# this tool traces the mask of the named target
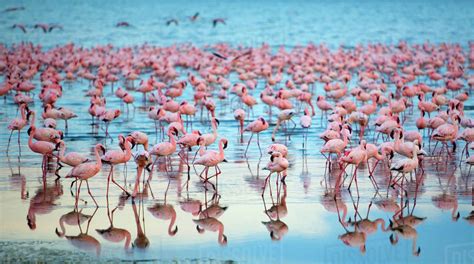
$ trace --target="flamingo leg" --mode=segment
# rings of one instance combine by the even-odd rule
[[[80,180],[79,186],[77,188],[76,199],[75,204],[76,209],[78,205],[79,195],[80,197],[80,191],[82,183],[83,180]]]
[[[244,155],[245,157],[248,150],[250,143],[253,137],[253,134],[255,133],[252,133],[247,145],[246,149],[244,153]]]
[[[98,204],[95,199],[90,190],[89,183],[88,185],[88,180],[84,180],[86,181],[86,185],[87,185],[88,192],[90,196],[94,202],[96,206],[97,208],[98,206]]]
[[[13,130],[12,130],[9,137],[7,148],[7,152],[8,154],[9,150],[11,139],[13,132]]]
[[[18,142],[19,156],[21,156],[21,150],[20,135],[20,130],[18,130]]]

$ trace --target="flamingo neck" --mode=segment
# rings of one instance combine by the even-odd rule
[[[223,148],[224,143],[221,141],[219,145],[219,155],[223,160],[224,158],[224,146]]]
[[[173,232],[172,227],[174,226],[176,219],[176,213],[172,214],[171,220],[168,227],[168,233],[170,236],[174,235]]]
[[[147,140],[144,145],[145,151],[148,151],[149,145],[148,140]]]
[[[384,219],[380,218],[376,219],[374,222],[378,225],[380,224],[382,231],[386,232],[387,230],[387,229]]]
[[[25,114],[26,111],[24,107],[22,107],[21,112],[21,117],[23,118],[21,119],[25,121],[26,119],[26,112]]]
[[[344,132],[343,137],[344,146],[347,146],[348,142],[348,137]]]
[[[458,205],[457,201],[456,201],[452,210],[452,211],[451,215],[453,219],[456,218],[456,214],[458,206]]]
[[[32,148],[33,150],[33,143],[34,131],[31,131],[29,137],[28,144],[31,150]],[[33,125],[32,127],[34,127]]]
[[[125,149],[125,160],[128,161],[131,157],[131,149],[130,145],[126,140]]]
[[[30,127],[35,126],[35,119],[36,115],[35,112],[32,112],[31,115],[31,121],[30,126],[32,126]]]
[[[414,255],[417,253],[417,249],[416,245],[417,241],[417,235],[415,235],[414,239],[413,237],[412,246],[412,251]]]
[[[412,155],[413,153],[412,160],[418,162],[417,149],[416,147],[413,148],[413,152]]]
[[[59,223],[61,230],[60,234],[59,232],[60,237],[63,237],[65,234],[64,218],[64,216],[61,216],[60,221],[59,219]]]
[[[169,138],[170,142],[172,145],[176,145],[176,141],[174,136],[170,133],[169,134]]]
[[[218,233],[218,240],[220,244],[221,244],[225,243],[224,238],[224,233],[223,235],[224,227],[222,224],[219,226]]]
[[[102,167],[102,162],[101,157],[100,157],[98,148],[96,148],[95,151],[95,156],[97,164],[98,167]]]
[[[130,232],[129,232],[125,230],[125,236],[126,238],[124,247],[127,251],[130,247],[131,241],[131,236]]]
[[[60,160],[63,160],[64,159],[64,155],[65,153],[66,147],[65,145],[61,145],[61,150],[60,148],[59,156]]]

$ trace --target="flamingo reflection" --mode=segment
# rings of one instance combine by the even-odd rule
[[[442,186],[440,178],[440,186],[442,190],[442,193],[432,197],[432,201],[435,206],[443,211],[447,210],[451,210],[451,217],[453,221],[457,221],[460,217],[460,213],[458,211],[458,200],[457,195],[455,191],[448,191],[455,189],[455,177],[453,172],[448,179],[447,186]]]
[[[340,216],[339,208],[338,211],[339,222],[346,232],[338,237],[345,245],[358,248],[363,255],[366,251],[366,245],[367,233],[361,230],[362,228],[373,229],[373,224],[368,224],[370,225],[363,224],[362,220],[357,221],[357,216],[360,215],[358,211],[358,204],[359,200],[357,200],[357,204],[352,198],[353,205],[355,210],[354,219],[353,225],[355,230],[351,231],[346,227],[348,223],[344,223]],[[375,225],[375,229],[378,227]]]
[[[36,229],[36,214],[49,214],[54,208],[56,206],[55,201],[59,199],[59,197],[63,194],[62,185],[56,180],[52,186],[48,186],[46,182],[43,183],[43,187],[39,188],[36,192],[35,196],[30,199],[30,205],[28,210],[27,219],[27,223],[30,229]]]
[[[285,223],[280,219],[286,216],[288,211],[287,208],[286,203],[287,189],[286,185],[282,185],[284,186],[279,188],[283,188],[283,197],[280,197],[280,191],[277,192],[277,199],[276,197],[277,202],[275,204],[272,199],[272,206],[268,210],[266,206],[265,197],[262,196],[262,200],[264,205],[264,212],[270,220],[268,221],[262,221],[262,223],[267,229],[270,233],[271,240],[280,240],[286,235],[288,231],[288,227],[286,223]]]
[[[207,200],[207,196],[208,192],[205,189],[205,201],[204,205],[206,208],[199,213],[199,219],[193,219],[193,221],[196,225],[197,232],[201,234],[207,230],[213,232],[218,232],[218,243],[223,246],[227,245],[227,237],[224,233],[224,226],[222,222],[217,219],[227,210],[227,207],[219,206],[220,196],[215,191],[210,201]]]
[[[136,201],[132,200],[132,207],[136,224],[137,230],[137,236],[132,245],[132,246],[141,249],[147,249],[150,243],[145,233],[144,218],[144,205],[142,201],[141,200],[139,201],[140,205],[140,209],[142,218],[140,221],[140,215],[138,211],[137,212],[137,207],[135,202]],[[142,226],[142,221],[143,223],[143,229]]]
[[[76,207],[74,210],[65,214],[60,217],[59,222],[60,227],[61,231],[59,231],[57,227],[54,233],[56,233],[58,237],[64,237],[66,233],[66,229],[65,224],[73,226],[74,225],[80,225],[86,221],[87,221],[93,216],[85,214],[82,213],[82,209],[78,211],[77,211]]]
[[[167,204],[166,202],[166,198],[168,190],[170,183],[170,181],[168,181],[168,186],[165,195],[164,203],[157,203],[154,205],[150,207],[148,207],[148,211],[155,217],[159,219],[166,220],[170,220],[170,222],[168,228],[168,234],[171,236],[175,236],[178,231],[178,226],[175,226],[174,230],[173,227],[176,221],[176,212],[173,206],[174,205]]]
[[[121,228],[114,227],[113,222],[114,213],[118,207],[115,207],[111,212],[110,209],[109,204],[107,204],[107,212],[109,220],[110,226],[106,229],[96,229],[96,232],[100,235],[106,240],[114,243],[118,243],[124,240],[124,248],[126,251],[129,250],[131,242],[131,235],[129,231],[125,229]]]
[[[363,232],[367,235],[373,234],[374,233],[378,230],[378,226],[380,226],[383,232],[387,232],[388,230],[385,223],[385,220],[381,218],[378,218],[374,220],[370,220],[369,217],[370,212],[373,202],[372,200],[369,204],[367,211],[366,217],[357,221],[351,221],[350,217],[348,221],[349,225],[356,227],[362,232]],[[359,212],[356,213],[359,214]]]
[[[95,251],[96,255],[99,256],[101,252],[101,247],[100,243],[97,239],[92,236],[88,234],[89,227],[92,220],[94,216],[98,209],[97,207],[96,207],[92,215],[88,218],[87,222],[87,226],[85,232],[83,232],[83,230],[81,226],[81,223],[77,220],[76,220],[76,224],[78,225],[80,232],[78,235],[72,236],[65,236],[66,238],[73,246],[82,250],[89,251]],[[76,214],[76,219],[79,215],[80,214]],[[75,209],[77,212],[77,207]]]

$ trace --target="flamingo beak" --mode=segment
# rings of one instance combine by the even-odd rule
[[[174,230],[169,233],[170,237],[171,236],[177,235],[176,234],[178,231],[178,226],[176,226]]]
[[[197,224],[196,229],[198,232],[199,233],[201,234],[204,233],[205,230],[200,228]]]

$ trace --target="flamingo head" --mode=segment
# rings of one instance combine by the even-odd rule
[[[35,133],[36,129],[36,127],[35,126],[31,126],[27,131],[27,134],[30,135],[31,133]]]
[[[30,217],[30,215],[27,215],[27,224],[31,230],[35,230],[36,228],[36,224],[35,217],[34,215]]]
[[[178,132],[177,128],[173,126],[173,127],[170,128],[169,133],[174,136],[177,136],[179,132]]]
[[[204,229],[199,227],[199,225],[196,225],[196,230],[199,231],[197,232],[201,234],[204,233],[205,230]]]
[[[223,139],[221,140],[223,144],[223,149],[226,149],[228,144],[228,140],[227,139]]]
[[[196,145],[199,146],[200,146],[201,143],[204,139],[202,137],[198,137],[197,142],[196,140]]]
[[[217,126],[221,125],[220,124],[220,121],[216,118],[213,119]]]

